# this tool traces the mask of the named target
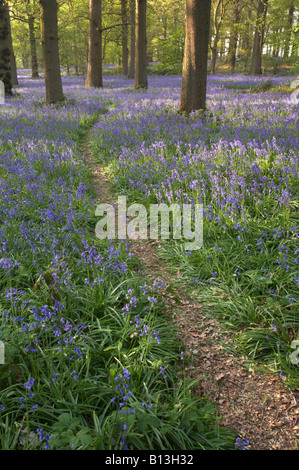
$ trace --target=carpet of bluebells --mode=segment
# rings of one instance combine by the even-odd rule
[[[235,447],[236,435],[220,426],[220,419],[207,399],[192,396],[193,383],[188,381],[182,372],[185,359],[171,326],[163,314],[164,285],[158,282],[149,287],[141,277],[138,265],[127,242],[95,239],[95,194],[88,165],[83,158],[82,147],[88,131],[97,121],[93,141],[94,152],[101,158],[112,161],[122,186],[134,185],[140,197],[164,200],[180,197],[201,197],[204,183],[205,194],[224,218],[213,218],[215,233],[223,228],[225,218],[240,224],[236,230],[242,239],[250,217],[253,230],[259,230],[258,219],[264,206],[275,215],[258,249],[280,249],[274,271],[280,277],[288,259],[289,271],[283,289],[292,289],[293,303],[297,302],[293,260],[296,233],[289,221],[296,161],[295,151],[298,141],[291,131],[285,136],[286,127],[294,128],[292,110],[278,107],[275,101],[269,107],[271,114],[252,117],[253,111],[238,103],[241,115],[237,116],[233,101],[223,94],[220,85],[214,86],[214,109],[227,124],[195,117],[188,121],[175,115],[172,111],[178,93],[179,79],[152,78],[150,91],[145,94],[133,93],[127,81],[107,77],[104,90],[85,90],[82,78],[65,77],[63,81],[66,101],[56,106],[45,106],[44,79],[32,80],[24,71],[14,95],[0,109],[0,340],[5,349],[5,361],[0,366],[0,449],[107,449],[222,449]],[[194,254],[187,263],[200,279],[204,279],[200,270],[200,254]],[[259,155],[249,188],[247,172],[249,156]],[[240,197],[256,200],[255,208],[240,210]],[[268,117],[275,128],[275,140],[266,134]],[[271,243],[276,217],[284,221]],[[248,133],[256,139],[249,149],[239,142],[248,139]],[[270,150],[273,162],[278,158],[278,166],[268,166],[267,154]],[[243,178],[239,175],[241,162],[246,172]],[[272,192],[277,201],[275,208],[271,206]],[[243,123],[233,136],[233,125]],[[270,276],[265,263],[263,276]],[[218,162],[211,162],[216,154],[220,155]],[[227,174],[220,171],[220,159]],[[227,224],[228,233],[234,229]]]
[[[299,145],[298,106],[286,90],[295,77],[278,77],[266,78],[222,75],[208,78],[207,113],[195,113],[188,117],[177,114],[181,81],[180,77],[151,77],[147,92],[134,91],[129,81],[116,79],[113,89],[106,89],[106,96],[113,98],[113,104],[96,125],[92,145],[97,158],[104,161],[119,193],[125,194],[133,201],[148,205],[156,203],[204,204],[204,242],[201,250],[186,252],[182,242],[171,240],[163,245],[161,253],[175,268],[179,268],[190,288],[190,292],[205,306],[209,315],[215,315],[235,332],[233,350],[246,355],[259,366],[283,375],[289,385],[298,388],[299,375],[292,342],[298,340],[299,312],[299,214],[298,153]]]

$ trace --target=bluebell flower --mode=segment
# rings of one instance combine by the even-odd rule
[[[241,439],[239,436],[236,440],[235,444],[235,448],[237,449],[246,450],[244,446],[248,446],[249,445],[249,441],[245,439]]]
[[[30,390],[32,387],[35,381],[35,379],[33,378],[29,378],[29,380],[26,384],[25,382],[24,385],[25,389]]]

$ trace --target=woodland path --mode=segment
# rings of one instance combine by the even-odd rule
[[[229,346],[232,340],[232,335],[222,329],[220,324],[214,319],[209,317],[201,305],[186,294],[183,283],[180,278],[180,271],[175,272],[156,254],[160,243],[141,240],[130,242],[131,251],[141,262],[141,274],[150,284],[159,279],[174,290],[175,295],[168,296],[165,309],[170,321],[174,322],[178,331],[178,340],[182,342],[185,348],[185,355],[190,357],[185,368],[186,374],[193,379],[200,378],[195,393],[208,397],[211,402],[215,404],[222,418],[221,425],[235,429],[239,436],[249,441],[248,450],[295,450],[299,448],[299,394],[284,387],[283,377],[261,374],[254,371],[244,358],[231,354]],[[92,173],[93,183],[99,203],[114,204],[117,200],[117,195],[112,191],[109,179],[101,162],[97,162],[90,151],[88,133],[83,146],[84,158]]]

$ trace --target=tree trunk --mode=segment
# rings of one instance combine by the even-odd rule
[[[30,13],[29,12],[28,20],[29,32],[30,48],[31,58],[31,62],[32,78],[39,78],[38,65],[37,55],[36,44],[35,32],[34,23],[34,16]]]
[[[135,88],[148,88],[147,69],[147,51],[146,28],[146,14],[147,0],[136,0],[136,61],[135,84]]]
[[[121,8],[122,30],[122,75],[127,76],[128,74],[128,25],[127,4],[127,0],[121,0]]]
[[[211,70],[211,74],[214,75],[216,74],[216,64],[218,52],[217,51],[217,43],[215,43],[215,39],[212,48],[212,53]]]
[[[135,0],[130,0],[130,46],[129,65],[128,78],[130,79],[134,79],[135,75],[135,59],[136,43],[135,45],[136,37],[136,11]]]
[[[256,24],[254,41],[252,57],[250,72],[250,75],[262,75],[262,52],[264,40],[265,25],[266,19],[268,0],[259,0],[257,12],[257,17]]]
[[[102,64],[102,4],[101,0],[89,0],[89,13],[90,17],[89,26],[89,39],[88,60],[87,77],[85,86],[88,87],[100,88],[103,87]]]
[[[6,10],[7,17],[7,21],[9,32],[10,53],[10,60],[11,72],[12,82],[12,86],[17,86],[18,84],[18,80],[16,64],[15,56],[14,52],[12,38],[11,29],[10,14],[8,6]]]
[[[245,52],[244,57],[244,73],[247,71],[248,65],[250,59],[250,55],[252,39],[252,5],[249,5],[247,12],[246,28],[244,33],[245,35],[243,44],[243,48]]]
[[[188,114],[193,111],[206,109],[207,66],[209,42],[210,17],[211,9],[211,0],[186,0],[185,25],[186,25],[185,44],[182,79],[182,85],[179,112]]]
[[[290,47],[292,31],[293,21],[295,8],[294,4],[294,0],[291,0],[291,3],[289,7],[287,22],[286,35],[284,50],[284,58],[288,58],[289,56],[290,51]]]
[[[60,68],[58,37],[57,4],[57,0],[40,0],[41,12],[41,32],[43,56],[44,71],[46,90],[46,104],[52,104],[64,100],[62,82]]]
[[[277,40],[276,40],[274,45],[273,48],[272,53],[272,57],[274,58],[278,57],[279,51],[279,46],[277,42]],[[277,28],[275,28],[274,31],[274,37],[278,37],[279,33],[279,29]]]
[[[214,38],[211,45],[212,55],[211,70],[211,74],[214,75],[216,74],[216,64],[218,53],[218,46],[220,29],[224,16],[224,7],[223,0],[218,0],[214,13]],[[219,19],[218,21],[218,17],[220,8],[221,6],[221,10]]]
[[[236,62],[236,57],[238,41],[238,29],[241,15],[240,10],[239,0],[238,0],[234,2],[233,22],[232,20],[232,22],[230,38],[228,55],[229,55],[228,59],[233,74],[235,72]]]
[[[10,45],[9,28],[7,12],[8,7],[6,1],[0,0],[0,80],[4,83],[5,95],[9,96],[12,95],[12,86],[11,63],[11,52]]]

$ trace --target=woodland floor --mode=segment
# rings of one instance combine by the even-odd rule
[[[245,359],[229,352],[233,349],[229,347],[233,340],[232,335],[222,329],[216,320],[209,317],[200,304],[185,293],[184,285],[180,278],[180,271],[174,272],[157,254],[158,242],[139,241],[131,243],[131,251],[140,260],[143,277],[152,283],[156,280],[161,280],[172,287],[176,295],[167,298],[166,308],[169,319],[177,325],[179,339],[184,345],[186,353],[190,358],[185,370],[189,377],[200,379],[195,393],[209,398],[216,406],[222,418],[222,425],[236,430],[238,434],[249,441],[248,450],[296,450],[299,446],[299,396],[284,386],[283,378],[256,372]],[[83,150],[85,158],[92,171],[94,187],[97,193],[99,202],[114,203],[118,196],[111,190],[111,185],[103,167],[92,158],[87,139]]]

